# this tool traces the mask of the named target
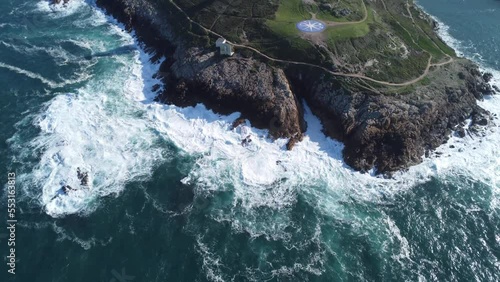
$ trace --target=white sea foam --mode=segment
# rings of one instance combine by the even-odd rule
[[[82,7],[87,7],[87,1],[83,0],[72,0],[65,4],[51,4],[51,1],[45,0],[41,0],[36,5],[36,11],[42,12],[52,18],[60,18],[69,16],[74,14],[79,11]]]
[[[94,237],[90,238],[91,239],[85,240],[80,238],[74,234],[68,234],[65,229],[59,226],[58,226],[54,223],[52,223],[52,228],[54,231],[58,236],[57,241],[61,241],[68,240],[76,243],[82,247],[83,249],[88,250],[92,247],[96,245],[106,246],[108,244],[112,241],[112,238],[107,239],[107,241],[103,241],[99,240]]]
[[[201,154],[196,167],[182,182],[197,185],[199,193],[211,193],[215,191],[230,191],[234,194],[232,211],[219,210],[208,216],[220,222],[229,222],[235,231],[248,233],[254,238],[262,235],[275,239],[287,240],[289,235],[285,230],[292,220],[286,209],[296,203],[299,194],[317,205],[318,209],[328,216],[367,227],[365,223],[342,204],[348,202],[385,202],[399,193],[435,178],[445,182],[462,181],[464,177],[492,188],[493,196],[490,203],[493,209],[499,209],[500,181],[500,163],[498,119],[486,130],[486,137],[471,135],[464,138],[453,137],[437,149],[439,153],[427,158],[420,164],[395,174],[393,179],[386,179],[356,172],[346,166],[342,158],[343,145],[324,136],[319,121],[306,106],[306,119],[309,126],[305,138],[290,152],[283,149],[286,140],[272,141],[266,138],[268,132],[249,127],[230,130],[231,123],[239,115],[221,116],[212,113],[200,105],[185,109],[155,104],[151,104],[148,112],[155,128],[189,154]],[[500,116],[500,96],[491,96],[478,103],[484,108]],[[263,207],[281,211],[279,218],[271,216],[264,218],[256,217],[257,210]],[[401,253],[398,258],[409,258],[408,244],[404,242],[404,238],[395,238],[401,241]],[[241,147],[241,139],[248,134],[252,135],[253,148]],[[487,70],[494,74],[494,83],[500,85],[499,71]],[[460,50],[458,41],[450,41],[452,46]],[[387,228],[392,232],[395,226],[387,223]]]
[[[196,241],[197,243],[197,251],[201,256],[203,260],[202,267],[206,274],[208,279],[211,281],[221,282],[225,281],[222,274],[221,268],[227,267],[222,264],[220,258],[215,254],[210,251],[209,247],[204,244],[200,235],[197,239]]]
[[[158,143],[162,138],[171,141],[185,153],[199,156],[196,164],[182,182],[196,186],[195,193],[208,194],[228,190],[233,196],[230,210],[211,209],[206,216],[219,222],[229,223],[234,232],[244,232],[254,238],[261,236],[293,244],[288,228],[295,220],[290,210],[300,197],[315,205],[317,211],[360,229],[372,226],[378,231],[390,233],[392,242],[400,245],[400,253],[394,258],[403,262],[411,258],[411,249],[394,222],[389,218],[382,222],[369,222],[346,207],[355,202],[382,202],[433,177],[445,179],[462,175],[493,187],[492,206],[499,208],[500,164],[498,142],[500,133],[497,128],[490,129],[486,137],[454,138],[436,150],[444,154],[424,159],[423,163],[398,174],[391,180],[356,172],[346,166],[342,158],[343,144],[324,136],[320,122],[306,105],[304,114],[309,128],[304,139],[291,151],[285,151],[286,140],[269,140],[267,131],[254,128],[248,123],[234,130],[229,130],[238,113],[227,116],[217,115],[200,105],[184,108],[160,104],[153,102],[154,93],[148,90],[158,82],[151,78],[160,65],[149,63],[149,56],[139,49],[133,56],[113,56],[113,63],[120,64],[101,77],[91,77],[86,69],[82,74],[87,84],[74,93],[59,95],[46,104],[44,110],[34,121],[42,132],[25,150],[41,151],[40,161],[33,171],[20,177],[19,181],[27,185],[26,189],[41,189],[42,193],[28,193],[36,195],[48,214],[55,217],[76,213],[88,214],[98,208],[100,197],[118,194],[125,189],[127,183],[147,179],[159,163],[166,160]],[[223,281],[222,258],[202,237],[197,237],[197,250],[202,257],[205,271],[209,279]],[[273,270],[272,276],[291,276],[296,271],[306,271],[315,275],[321,274],[325,249],[320,248],[303,261]],[[74,187],[80,187],[75,173],[77,166],[87,170],[92,177],[91,189],[53,198],[63,182]],[[111,44],[80,39],[74,43],[95,53],[109,50]],[[72,240],[87,250],[95,245],[95,239],[84,240],[65,234],[64,230],[54,227],[61,240]],[[0,63],[0,67],[4,67],[39,80],[52,87],[58,87],[60,83],[49,80],[38,74]],[[121,46],[135,44],[134,40],[117,25],[110,25],[109,33],[119,38]],[[500,97],[491,97],[480,103],[485,108],[500,115]],[[249,135],[253,138],[251,146],[241,146],[242,139]],[[275,211],[264,217],[257,215],[260,209]],[[303,240],[321,241],[320,233]],[[500,74],[494,71],[496,84],[500,85]],[[96,19],[102,19],[103,13],[95,11]],[[287,247],[301,249],[300,244]]]
[[[77,166],[87,167],[94,176],[94,188],[87,200],[121,191],[126,183],[138,175],[148,175],[159,157],[159,149],[152,144],[156,137],[152,131],[173,142],[186,153],[200,155],[196,166],[182,182],[196,184],[199,193],[230,190],[234,193],[234,206],[247,210],[250,218],[252,209],[262,207],[283,210],[295,203],[299,193],[311,199],[324,213],[348,220],[353,216],[338,203],[345,201],[362,201],[377,202],[391,197],[401,190],[408,189],[433,177],[445,178],[458,173],[498,188],[499,170],[498,149],[495,141],[500,139],[495,128],[485,138],[467,137],[463,139],[454,138],[438,149],[444,155],[425,159],[422,164],[415,166],[404,172],[397,173],[393,179],[386,179],[356,172],[346,166],[342,159],[343,144],[323,136],[320,122],[306,106],[306,119],[309,126],[305,138],[291,151],[283,150],[287,140],[273,141],[267,138],[267,131],[253,128],[248,124],[231,131],[231,125],[238,113],[227,116],[217,115],[202,106],[183,108],[159,104],[151,101],[153,93],[145,90],[158,81],[143,79],[151,76],[159,66],[148,63],[148,56],[141,50],[131,63],[125,56],[115,58],[123,63],[118,75],[127,77],[124,81],[117,80],[117,76],[91,83],[74,95],[61,95],[52,100],[38,124],[42,129],[42,134],[34,143],[46,149],[39,167],[33,174],[44,189],[43,203],[50,205],[49,214],[56,215],[80,211],[85,205],[83,200],[73,208],[49,202],[50,198],[59,187],[59,180],[72,178]],[[286,226],[277,226],[270,222],[261,226],[254,226],[249,218],[232,223],[235,228],[244,230],[256,236],[265,233],[279,235]],[[480,104],[484,107],[499,114],[497,97],[492,97]],[[118,27],[114,27],[114,32],[119,35],[124,44],[133,44],[131,37]],[[249,134],[253,141],[251,146],[241,146],[241,140]],[[233,220],[230,215],[214,214],[216,220]],[[115,90],[124,90],[124,97],[108,95]],[[70,145],[59,146],[62,141]],[[452,143],[456,149],[448,148]]]
[[[160,150],[154,148],[155,136],[149,130],[144,120],[134,116],[139,109],[126,106],[127,102],[123,101],[119,102],[113,100],[127,99],[123,97],[117,97],[120,93],[112,94],[116,85],[114,81],[110,81],[111,86],[105,82],[98,82],[81,89],[77,95],[60,95],[51,101],[44,113],[35,121],[43,133],[30,144],[35,148],[43,148],[44,153],[38,166],[32,173],[33,184],[43,189],[43,201],[49,214],[56,215],[79,212],[86,208],[91,207],[94,198],[120,192],[127,181],[136,180],[148,175],[153,164],[160,156]],[[89,190],[80,186],[76,177],[76,170],[78,166],[89,172],[92,182]],[[75,188],[82,188],[77,192],[72,192],[67,196],[62,196],[52,199],[61,185],[61,180]],[[117,103],[124,104],[121,109],[116,109]]]
[[[42,113],[34,119],[34,124],[42,130],[39,136],[29,142],[23,150],[41,152],[40,161],[32,172],[19,176],[28,189],[42,189],[41,202],[48,214],[56,217],[73,213],[91,213],[98,205],[98,199],[107,195],[120,193],[128,182],[142,180],[151,174],[153,166],[162,158],[162,148],[156,145],[158,138],[152,128],[148,126],[148,120],[143,118],[145,106],[138,101],[152,96],[145,87],[158,82],[151,78],[158,65],[142,66],[140,60],[141,56],[137,50],[132,52],[133,58],[129,55],[117,56],[110,62],[110,72],[105,76],[93,77],[86,71],[81,71],[85,84],[74,93],[60,94],[46,104]],[[60,87],[64,85],[47,79],[37,74],[1,63],[0,66],[39,80],[52,87]],[[122,45],[135,44],[133,38],[114,26],[106,25],[107,31],[110,35],[119,35]],[[79,167],[90,173],[90,188],[81,187],[75,171]],[[80,190],[64,195],[58,195],[58,191],[64,183]],[[95,11],[98,18],[102,16],[101,12]],[[26,193],[32,195],[40,195],[37,193]],[[10,142],[18,140],[14,137]]]
[[[19,26],[18,25],[10,23],[0,23],[0,28],[9,27],[15,28]]]

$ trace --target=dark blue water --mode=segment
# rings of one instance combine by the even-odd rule
[[[498,36],[500,25],[498,17],[500,6],[499,0],[482,0],[474,1],[466,0],[462,1],[456,0],[442,0],[438,1],[424,0],[417,0],[418,4],[424,7],[427,12],[438,17],[440,21],[446,25],[445,30],[453,38],[445,37],[453,47],[459,49],[460,53],[479,62],[484,66],[496,69],[500,69],[500,36]]]
[[[151,76],[158,67],[112,19],[106,17],[88,1],[75,0],[66,8],[52,8],[42,0],[5,0],[0,2],[0,175],[6,181],[8,172],[16,172],[17,184],[16,275],[7,274],[6,260],[0,268],[1,281],[499,281],[500,217],[499,213],[500,163],[499,132],[495,127],[485,139],[451,140],[455,147],[442,146],[442,157],[430,159],[391,180],[379,179],[349,171],[340,160],[341,145],[321,135],[318,120],[308,113],[309,135],[292,152],[282,151],[283,141],[273,143],[263,137],[264,132],[246,127],[237,132],[228,129],[237,114],[227,117],[215,115],[201,106],[184,109],[153,103],[151,88],[156,82]],[[492,0],[420,0],[419,4],[449,27],[447,40],[464,55],[477,61],[497,75],[499,70],[500,2]],[[78,166],[91,174],[91,189],[78,192],[74,196],[53,198],[62,182],[77,186],[76,171]],[[500,115],[500,99],[491,97],[480,105]],[[240,137],[254,134],[254,147],[242,148]],[[3,227],[6,217],[5,189],[1,196],[0,214]],[[7,252],[7,240],[0,235],[1,256]]]

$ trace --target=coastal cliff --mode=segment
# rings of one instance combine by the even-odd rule
[[[220,113],[240,112],[255,126],[268,129],[273,138],[290,138],[289,149],[300,140],[307,127],[303,117],[301,101],[307,101],[311,109],[321,120],[326,134],[345,143],[344,157],[347,164],[357,170],[366,171],[375,168],[378,173],[393,172],[421,162],[423,156],[445,142],[453,132],[463,136],[461,128],[467,120],[471,120],[470,131],[476,133],[489,122],[489,114],[479,107],[475,101],[494,92],[488,84],[489,76],[479,72],[478,67],[468,60],[459,57],[437,37],[433,28],[436,24],[412,4],[401,0],[366,2],[347,8],[325,6],[317,0],[312,8],[300,1],[291,0],[275,1],[256,1],[251,5],[240,0],[230,4],[220,1],[115,0],[97,0],[96,3],[136,33],[139,39],[156,57],[166,57],[159,74],[165,84],[165,91],[158,95],[158,101],[184,106],[202,103]],[[295,18],[283,20],[285,5],[294,2],[312,15],[297,15],[296,19],[322,16],[330,27],[322,34],[302,34],[295,30]],[[214,45],[219,34],[235,44],[236,53],[232,58],[219,55]]]

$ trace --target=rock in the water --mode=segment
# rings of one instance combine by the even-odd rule
[[[52,4],[59,4],[64,3],[62,4],[67,4],[70,0],[52,0]]]
[[[460,129],[456,131],[456,133],[460,138],[464,138],[466,135],[465,130],[462,128],[460,128]]]
[[[482,77],[485,82],[488,83],[490,82],[493,77],[493,74],[488,72],[485,72]]]

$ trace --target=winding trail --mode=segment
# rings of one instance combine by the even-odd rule
[[[368,18],[368,10],[364,1],[365,0],[361,0],[362,5],[364,10],[364,16],[361,20],[357,21],[342,22],[326,21],[322,20],[323,22],[327,24],[327,26],[332,27],[341,26],[357,24],[364,23]]]
[[[243,45],[227,41],[232,46],[245,49],[250,50],[271,61],[287,64],[306,66],[320,69],[332,75],[337,76],[351,78],[357,78],[376,83],[382,85],[400,87],[408,86],[418,82],[425,78],[428,74],[431,67],[436,67],[446,65],[455,61],[451,57],[447,62],[435,64],[431,64],[432,56],[430,54],[426,68],[423,74],[412,80],[400,83],[395,83],[377,80],[360,74],[345,73],[332,71],[322,66],[314,64],[303,62],[288,60],[284,60],[271,57],[263,53],[257,49],[246,45]],[[173,0],[169,0],[170,3],[185,15],[186,19],[193,24],[197,25],[208,33],[219,37],[223,38],[225,37],[205,27],[199,23],[191,19],[189,15],[179,6]],[[363,20],[356,22],[347,22],[342,24],[353,24],[365,22],[369,14],[368,13],[366,5],[362,0],[366,14]]]

